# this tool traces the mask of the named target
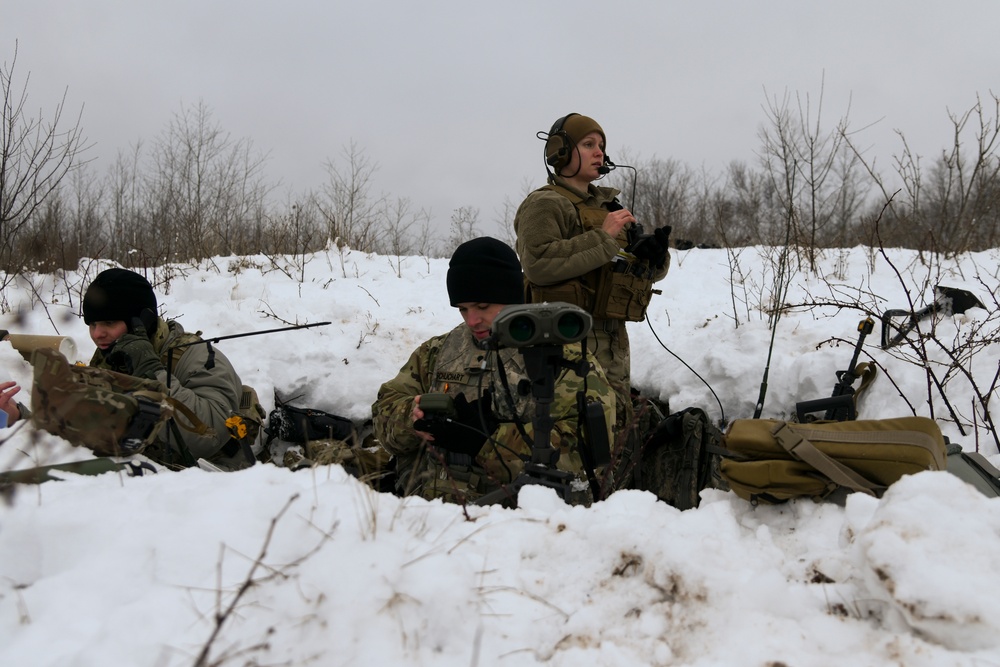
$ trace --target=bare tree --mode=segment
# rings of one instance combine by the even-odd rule
[[[140,141],[132,146],[129,153],[119,151],[115,161],[109,169],[107,180],[107,190],[110,200],[107,205],[106,225],[108,237],[107,256],[122,264],[130,249],[139,247],[141,242],[140,235],[144,213],[140,210],[142,199],[142,185],[140,173],[142,145]]]
[[[671,225],[674,231],[685,237],[690,237],[694,223],[691,217],[695,188],[693,171],[682,162],[672,159],[652,159],[645,162],[630,156],[626,151],[622,153],[621,165],[632,163],[634,168],[622,168],[613,172],[611,185],[621,190],[620,200],[635,216],[647,233],[655,228]]]
[[[38,258],[38,268],[51,271],[62,268],[76,268],[83,257],[99,257],[107,243],[102,210],[103,189],[93,174],[86,169],[73,170],[68,180],[61,188],[46,200],[46,208],[52,207],[60,209],[60,214],[54,217],[51,228],[44,237],[48,249],[44,256]]]
[[[184,260],[235,252],[240,232],[247,220],[260,216],[270,188],[264,185],[261,174],[266,158],[255,152],[249,139],[234,139],[213,121],[211,112],[203,102],[177,113],[153,148],[154,171],[146,185],[151,192],[152,214],[152,228],[161,236],[165,232],[177,239],[176,255]]]
[[[889,182],[876,168],[874,160],[868,161],[850,137],[845,135],[846,144],[858,158],[887,207],[885,218],[876,230],[873,221],[883,216],[869,215],[862,238],[871,245],[903,246],[951,253],[995,247],[1000,238],[1000,210],[997,205],[1000,200],[1000,98],[993,94],[990,114],[977,95],[976,104],[962,114],[949,113],[953,131],[950,146],[927,169],[901,130],[896,132],[902,144],[901,152],[893,157],[893,169],[901,185],[898,196]]]
[[[385,208],[386,195],[373,196],[371,191],[374,175],[378,168],[353,141],[341,152],[346,161],[346,169],[340,169],[329,159],[324,166],[329,178],[316,202],[321,214],[327,223],[330,240],[363,252],[372,252],[378,244],[383,231],[380,227],[379,212]]]
[[[731,203],[730,218],[716,220],[715,228],[723,244],[728,247],[738,247],[763,244],[774,241],[771,236],[764,233],[763,229],[775,229],[783,213],[780,208],[781,204],[776,194],[774,182],[765,173],[752,170],[744,163],[736,161],[729,164],[724,198]]]
[[[459,245],[478,236],[479,216],[479,209],[471,206],[464,206],[455,210],[452,214],[451,219],[448,254],[450,255]]]
[[[948,113],[953,129],[952,147],[944,151],[930,172],[928,196],[925,200],[927,211],[920,211],[929,218],[929,223],[943,249],[953,252],[992,247],[997,234],[996,229],[997,215],[994,208],[1000,164],[997,149],[1000,132],[1000,98],[993,97],[992,116],[985,110],[982,101],[977,97],[976,105],[962,114]],[[971,155],[965,148],[967,137],[972,145]],[[971,128],[970,121],[975,121]]]
[[[414,254],[418,246],[422,245],[421,235],[429,226],[430,216],[424,209],[414,212],[410,200],[403,198],[397,198],[393,204],[387,204],[383,215],[386,225],[383,247],[379,251],[395,257],[393,264],[397,277],[401,277],[403,256]],[[413,228],[419,225],[419,231],[414,233]]]
[[[761,162],[785,213],[782,221],[792,226],[770,236],[771,243],[791,242],[804,251],[811,269],[815,269],[817,248],[827,247],[837,238],[847,236],[842,223],[853,219],[860,210],[863,198],[858,191],[859,183],[857,173],[861,166],[856,154],[849,150],[844,140],[848,126],[847,114],[830,130],[825,130],[822,121],[824,92],[822,84],[818,102],[814,109],[810,95],[796,94],[794,110],[790,95],[770,98],[765,109],[767,124],[762,127],[759,134],[762,145],[760,156]]]
[[[425,263],[428,273],[430,270],[430,259],[435,256],[435,248],[439,245],[435,234],[431,227],[431,219],[429,215],[420,221],[419,231],[417,235],[417,241],[414,247],[415,253],[425,259]]]
[[[17,248],[18,236],[50,195],[56,192],[64,177],[82,164],[82,155],[88,148],[80,124],[82,108],[74,123],[61,130],[66,99],[66,91],[53,111],[51,120],[31,116],[26,110],[27,96],[30,73],[18,91],[15,82],[17,45],[15,41],[14,56],[10,63],[5,62],[0,70],[0,95],[2,104],[0,134],[0,268],[8,277],[22,270],[27,256]]]

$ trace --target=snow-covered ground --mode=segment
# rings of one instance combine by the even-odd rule
[[[112,473],[12,489],[0,503],[0,665],[189,665],[205,650],[211,665],[736,665],[804,667],[834,665],[1000,665],[1000,589],[993,560],[1000,551],[1000,506],[944,471],[905,477],[880,500],[855,494],[844,507],[807,501],[755,507],[731,494],[709,490],[698,509],[681,512],[640,491],[623,491],[590,508],[565,506],[549,489],[522,489],[519,509],[469,508],[375,493],[334,466],[298,471],[263,465],[235,473],[181,472],[131,478]],[[163,312],[210,337],[323,321],[327,326],[220,342],[219,347],[271,408],[273,395],[364,421],[380,384],[394,375],[415,346],[460,321],[445,295],[447,260],[374,256],[335,249],[302,258],[221,258],[152,275]],[[968,255],[926,268],[910,252],[875,253],[861,248],[828,252],[814,273],[794,272],[785,302],[800,306],[782,314],[775,333],[762,417],[788,417],[798,400],[827,397],[851,357],[864,311],[841,306],[857,302],[871,314],[924,306],[935,283],[970,290],[988,307],[933,321],[940,346],[928,351],[936,364],[958,349],[967,375],[936,368],[961,430],[907,347],[878,349],[879,325],[866,342],[860,360],[876,362],[882,372],[861,402],[861,417],[935,416],[950,439],[999,463],[995,441],[984,425],[975,390],[988,394],[998,370],[998,251]],[[634,385],[678,409],[695,405],[728,420],[752,416],[772,340],[761,304],[772,290],[775,250],[752,249],[679,251],[645,322],[631,325]],[[73,272],[11,284],[3,295],[15,311],[0,317],[0,328],[26,333],[70,335],[83,362],[94,350],[78,312],[80,291],[100,268],[91,264],[89,275]],[[88,458],[88,452],[26,425],[1,432],[0,470]],[[4,373],[30,390],[31,369],[13,349],[0,344]]]

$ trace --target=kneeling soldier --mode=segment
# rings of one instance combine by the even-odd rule
[[[509,246],[494,238],[480,237],[459,245],[450,261],[446,283],[451,305],[458,308],[464,322],[449,332],[430,339],[415,350],[396,377],[382,385],[372,409],[375,434],[382,447],[396,458],[397,493],[465,503],[504,487],[517,479],[532,455],[534,402],[526,388],[531,386],[522,356],[516,348],[484,349],[494,320],[505,305],[523,304],[523,279],[517,255]],[[602,404],[607,432],[615,422],[615,396],[601,367],[588,352],[585,379],[567,367],[556,374],[550,414],[554,422],[549,443],[558,452],[557,469],[576,474],[565,500],[586,505],[593,500],[593,484],[588,484],[579,446],[580,420],[578,394],[586,390],[584,402]],[[421,401],[440,401],[442,394],[452,398],[455,414],[450,421],[430,429]],[[582,361],[582,347],[577,343],[566,345],[563,352],[568,366]],[[614,481],[598,473],[602,497],[614,490]]]

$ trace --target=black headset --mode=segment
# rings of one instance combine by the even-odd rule
[[[571,117],[580,114],[576,113],[570,113],[556,120],[549,132],[548,138],[558,136],[561,140],[561,146],[552,155],[546,155],[546,163],[550,166],[556,169],[568,163],[572,151],[574,147],[568,135],[564,130],[564,126],[567,120]]]

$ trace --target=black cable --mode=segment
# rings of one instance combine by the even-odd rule
[[[631,169],[633,172],[633,179],[631,196],[630,200],[630,204],[628,208],[630,212],[635,213],[633,209],[636,196],[636,192],[638,176],[637,169],[630,165],[621,165],[613,163],[606,155],[605,157],[605,162],[607,171],[608,172],[602,175],[606,175],[612,171],[619,168]]]
[[[689,370],[704,383],[715,398],[720,408],[721,414],[721,419],[720,423],[725,424],[726,420],[723,405],[717,394],[707,381],[686,362],[664,344],[656,333],[652,326],[650,319],[647,316],[647,323],[650,329],[657,341],[661,346],[665,350],[684,365]]]
[[[495,438],[492,432],[486,436],[487,441],[493,448],[497,460],[505,470],[510,481],[514,479],[513,473],[507,465],[501,454],[500,449],[504,449],[510,452],[517,457],[518,454]],[[500,359],[499,352],[495,350],[487,350],[484,366],[489,366],[489,357],[491,353],[495,353],[497,365],[502,377],[506,380]],[[483,374],[479,374],[477,391],[480,399],[480,402],[482,398],[482,388]],[[485,427],[485,421],[482,402],[478,405],[481,425]]]
[[[530,447],[533,440],[527,433],[524,424],[520,421],[517,408],[514,401],[507,376],[506,371],[498,350],[491,350],[496,353],[497,368],[506,402],[516,428],[520,434],[526,445]],[[520,458],[524,458],[508,448],[506,448]]]

